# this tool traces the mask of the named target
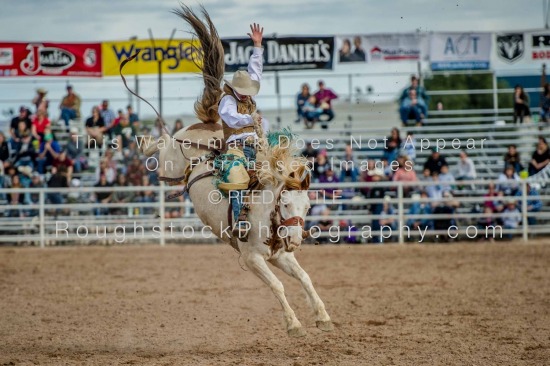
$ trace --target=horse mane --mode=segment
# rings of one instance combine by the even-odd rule
[[[220,117],[218,113],[218,105],[223,92],[220,86],[222,82],[225,68],[224,57],[224,50],[218,33],[208,13],[203,6],[200,6],[201,11],[204,21],[200,19],[198,15],[186,5],[181,4],[181,9],[173,10],[173,13],[179,16],[193,28],[192,36],[200,41],[201,46],[200,50],[196,49],[198,55],[198,60],[193,60],[201,70],[205,86],[202,93],[195,103],[194,107],[195,113],[199,120],[205,123],[215,123],[219,121]]]
[[[257,160],[260,165],[257,174],[258,179],[262,185],[270,185],[275,186],[284,185],[284,189],[291,190],[308,190],[310,183],[309,167],[307,159],[297,155],[298,150],[292,146],[287,146],[283,147],[277,144],[272,146],[265,142],[260,150],[258,150]]]

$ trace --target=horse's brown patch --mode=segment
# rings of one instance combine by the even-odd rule
[[[210,131],[214,132],[222,130],[222,125],[219,123],[204,123],[200,122],[202,123],[197,123],[192,125],[187,128],[187,131],[196,130],[201,130]]]

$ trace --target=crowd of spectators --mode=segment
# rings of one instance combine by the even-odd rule
[[[339,96],[331,89],[326,87],[324,81],[320,80],[318,82],[318,89],[315,93],[311,94],[309,84],[303,84],[301,92],[296,96],[297,116],[296,123],[304,122],[306,128],[312,128],[315,122],[320,122],[323,129],[328,129],[328,122],[332,121],[335,116],[331,102]]]
[[[72,188],[63,192],[50,191],[46,195],[46,202],[54,205],[68,202],[117,203],[139,202],[148,203],[156,201],[155,192],[146,190],[138,193],[115,192],[103,190],[88,194],[79,192],[78,188],[84,184],[82,180],[85,175],[95,182],[85,182],[101,188],[117,186],[147,186],[157,184],[156,167],[153,161],[147,168],[143,155],[139,153],[135,136],[152,132],[141,125],[139,118],[129,104],[125,110],[119,109],[116,114],[110,107],[108,100],[104,100],[98,105],[93,107],[88,117],[81,119],[81,99],[72,86],[68,84],[66,96],[62,96],[58,111],[53,109],[47,97],[48,91],[39,87],[31,103],[33,107],[21,106],[18,115],[11,120],[8,132],[0,131],[0,188],[8,189],[7,194],[0,194],[0,202],[24,207],[4,211],[2,215],[10,217],[35,216],[39,213],[37,209],[25,209],[25,205],[38,203],[38,194],[10,192],[9,189],[46,187],[62,189]],[[151,214],[154,209],[147,207],[134,209],[97,207],[94,211],[95,215],[112,214]],[[168,213],[174,217],[183,214],[177,209]],[[68,210],[51,210],[55,214],[68,214]],[[174,127],[179,129],[183,127],[183,122],[179,119]],[[92,155],[95,159],[94,164],[90,162]]]

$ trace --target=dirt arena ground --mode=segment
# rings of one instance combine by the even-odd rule
[[[282,279],[290,302],[308,333],[307,337],[296,339],[287,337],[278,303],[268,288],[250,273],[240,269],[237,253],[221,245],[181,246],[67,247],[61,248],[0,248],[0,365],[404,365],[541,365],[550,363],[550,244],[540,243],[486,244],[355,246],[303,246],[296,256],[309,273],[335,324],[335,332],[325,334],[315,328],[315,322],[299,285],[277,270],[276,274]]]

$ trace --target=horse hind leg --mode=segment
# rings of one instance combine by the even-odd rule
[[[297,319],[284,294],[284,288],[281,282],[270,269],[262,256],[258,254],[250,253],[245,257],[245,263],[249,269],[265,283],[269,286],[280,303],[283,309],[284,317],[286,324],[288,336],[297,337],[305,336],[306,333],[298,319]]]
[[[330,317],[326,311],[325,306],[316,291],[308,274],[301,267],[297,261],[293,253],[283,252],[279,257],[269,260],[272,264],[290,276],[298,280],[306,292],[307,296],[316,318],[316,326],[323,331],[332,331],[334,328]]]

